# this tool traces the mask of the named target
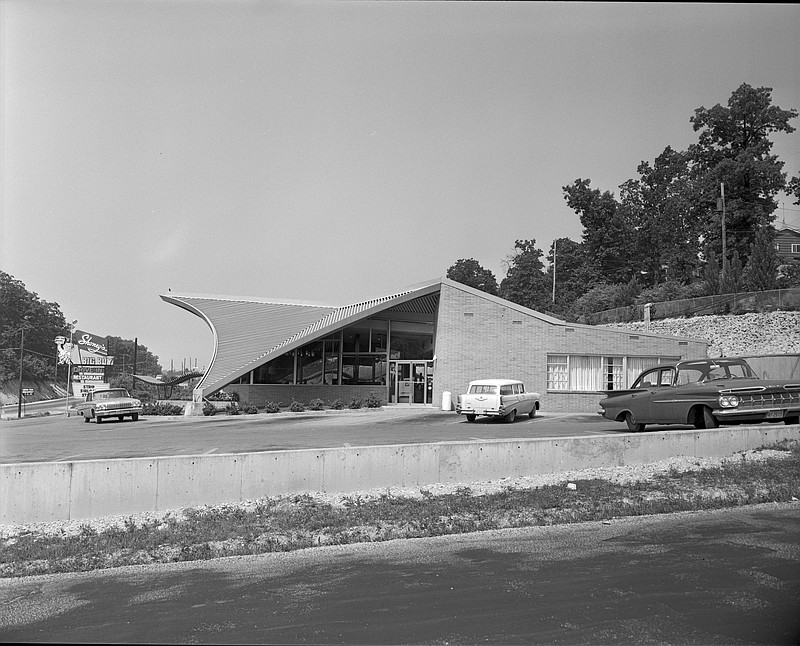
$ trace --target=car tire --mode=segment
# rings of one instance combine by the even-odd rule
[[[467,422],[474,422],[477,416],[474,414],[467,414],[465,415]]]
[[[83,420],[85,423],[89,423],[90,421],[90,417],[87,415],[82,413]]]
[[[703,425],[705,429],[711,429],[719,427],[719,422],[714,416],[710,408],[704,407],[702,412],[703,418]]]
[[[135,413],[131,415],[132,421],[138,421],[139,415],[138,413]]]
[[[794,415],[796,416],[792,416],[786,417],[783,422],[787,425],[795,425],[800,424],[800,416]]]
[[[120,422],[124,421],[124,415],[120,415],[119,417],[118,415],[118,419]]]
[[[95,416],[95,420],[97,424],[100,424],[102,422],[102,418]]]
[[[531,418],[531,419],[535,417],[537,410],[535,406],[534,406],[529,413],[529,418]]]
[[[625,415],[625,421],[629,430],[636,433],[644,431],[645,427],[645,423],[639,423],[635,422],[631,413],[627,412]]]
[[[505,416],[504,421],[507,423],[513,423],[516,417],[516,409],[513,409]]]

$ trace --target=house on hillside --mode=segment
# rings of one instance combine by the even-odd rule
[[[800,260],[800,229],[783,224],[776,226],[776,234],[774,240],[775,247],[780,261],[785,263],[794,260]]]
[[[252,404],[342,400],[345,405],[354,398],[379,397],[384,404],[436,406],[465,391],[470,381],[482,378],[510,378],[522,380],[528,389],[542,393],[542,409],[553,412],[596,412],[601,390],[626,388],[644,368],[663,363],[708,356],[706,340],[569,323],[442,277],[389,295],[341,306],[291,300],[169,294],[160,298],[202,318],[212,330],[215,347],[210,365],[192,393],[195,411],[205,398],[223,389]]]

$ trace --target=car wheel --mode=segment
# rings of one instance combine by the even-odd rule
[[[118,419],[120,422],[124,421],[124,415],[120,415],[119,417],[118,415]]]
[[[703,410],[703,421],[705,429],[711,429],[719,427],[719,422],[714,416],[710,408],[706,407]]]
[[[131,415],[132,421],[138,421],[139,415],[138,413],[135,413]]]
[[[89,423],[90,421],[90,417],[87,415],[83,413],[81,413],[82,416],[85,423]]]
[[[625,421],[629,430],[632,432],[642,432],[645,428],[645,424],[635,422],[631,413],[627,412],[625,415]]]
[[[512,409],[505,417],[505,422],[508,423],[513,423],[516,417],[516,409]]]
[[[474,414],[466,414],[466,418],[467,422],[474,422],[476,418],[476,415]]]
[[[96,423],[99,424],[102,422],[102,418],[95,416]]]
[[[800,424],[800,416],[794,415],[796,416],[792,416],[786,417],[783,422],[787,425],[795,425]]]

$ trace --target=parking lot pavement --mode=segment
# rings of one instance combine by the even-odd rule
[[[137,422],[109,420],[99,425],[63,415],[0,421],[0,463],[63,461],[115,458],[154,457],[169,455],[195,455],[300,449],[460,441],[487,441],[505,439],[580,436],[627,433],[626,425],[602,420],[599,416],[585,414],[539,413],[532,419],[525,417],[508,424],[496,419],[480,418],[471,424],[456,413],[433,408],[386,407],[370,410],[292,413],[199,417],[141,417]]]

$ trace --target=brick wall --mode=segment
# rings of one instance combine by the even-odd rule
[[[266,402],[278,403],[287,407],[294,400],[307,404],[314,399],[318,398],[328,404],[339,398],[347,407],[355,396],[364,400],[372,393],[380,398],[385,405],[388,401],[388,391],[386,386],[364,385],[347,385],[341,386],[319,385],[309,385],[231,384],[224,389],[228,392],[236,392],[240,398],[240,402],[248,402],[257,406],[263,407]]]
[[[434,385],[434,402],[441,402],[443,391],[451,391],[454,402],[457,394],[464,392],[470,381],[483,378],[509,378],[522,380],[528,389],[542,394],[542,409],[555,412],[596,412],[601,395],[594,393],[547,393],[547,355],[554,353],[611,356],[655,356],[693,358],[706,357],[706,341],[687,341],[672,337],[580,325],[558,324],[507,304],[500,299],[477,293],[473,290],[443,283],[438,312]]]

